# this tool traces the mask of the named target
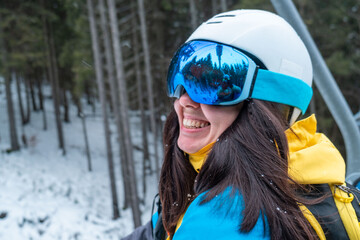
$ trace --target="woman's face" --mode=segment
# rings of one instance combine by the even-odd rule
[[[195,153],[210,143],[216,141],[219,137],[233,122],[236,118],[243,104],[239,104],[232,106],[217,106],[201,104],[194,102],[186,92],[180,98],[175,101],[174,106],[176,112],[179,120],[180,131],[178,141],[179,148],[188,153]]]

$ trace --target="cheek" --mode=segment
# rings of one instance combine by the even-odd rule
[[[178,117],[179,117],[180,110],[180,106],[179,101],[180,100],[176,99],[173,105],[174,105],[174,108]]]
[[[221,134],[223,132],[234,122],[238,115],[240,111],[240,107],[221,107],[207,106],[208,109],[204,109],[207,114],[207,117],[210,122],[213,126],[217,132]]]
[[[236,113],[229,113],[231,114],[227,114],[219,120],[219,126],[220,126],[219,128],[221,129],[221,133],[225,131],[235,120],[238,114]]]
[[[179,125],[182,118],[182,108],[180,104],[178,99],[176,100],[175,100],[174,104],[174,108],[178,118],[179,123]]]

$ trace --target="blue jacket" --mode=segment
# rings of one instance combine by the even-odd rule
[[[264,222],[261,215],[253,229],[247,233],[239,232],[242,212],[244,208],[244,204],[241,194],[237,192],[232,195],[230,188],[229,188],[223,192],[223,193],[206,203],[200,204],[206,193],[199,194],[189,206],[184,215],[181,225],[175,233],[173,240],[207,240],[232,239],[236,240],[249,239],[255,240],[260,239],[270,239],[270,234],[268,225],[266,219],[264,224]],[[165,240],[164,232],[160,216],[161,211],[154,214],[151,222],[137,229],[130,235],[122,240]],[[159,230],[163,233],[158,234]],[[267,229],[264,231],[264,226]]]
[[[205,196],[205,193],[200,194],[189,206],[183,218],[181,225],[175,233],[173,240],[207,240],[230,239],[238,240],[247,239],[257,240],[258,239],[270,239],[270,233],[265,219],[265,224],[261,216],[259,216],[257,223],[251,231],[247,233],[240,232],[240,227],[242,212],[244,208],[244,203],[241,195],[239,192],[231,193],[231,189],[229,187],[221,194],[217,196],[207,203],[200,204]],[[266,225],[266,231],[263,230]]]

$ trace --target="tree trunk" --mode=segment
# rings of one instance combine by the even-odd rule
[[[23,79],[23,80],[25,84],[25,88],[26,102],[26,110],[25,123],[23,124],[26,124],[30,122],[31,113],[30,94],[29,85],[29,81],[27,79]]]
[[[138,13],[140,18],[141,36],[143,49],[144,53],[145,67],[146,80],[147,86],[148,99],[150,114],[150,122],[151,130],[153,135],[153,139],[155,158],[155,168],[157,178],[159,179],[160,173],[159,162],[159,158],[157,146],[157,135],[156,126],[155,109],[154,104],[153,87],[153,83],[151,71],[150,54],[148,42],[145,11],[144,8],[144,0],[138,0]]]
[[[95,100],[95,94],[90,86],[86,86],[85,88],[85,92],[88,106],[89,105],[91,105],[91,107],[93,115],[95,115],[96,111]]]
[[[108,78],[111,90],[111,99],[117,128],[120,158],[121,169],[123,178],[125,200],[124,205],[124,209],[131,205],[131,195],[129,174],[127,170],[128,160],[126,152],[128,150],[125,144],[125,138],[121,121],[120,117],[119,106],[121,106],[119,99],[119,93],[117,84],[115,78],[115,74],[113,62],[113,58],[110,35],[108,27],[109,27],[105,10],[104,1],[100,0],[99,3],[99,7],[101,22],[101,27],[104,38],[105,55],[107,63],[106,67],[107,71]],[[129,147],[132,149],[132,146]]]
[[[51,25],[48,21],[45,15],[42,15],[43,21],[44,36],[45,44],[47,51],[47,58],[49,73],[50,80],[52,88],[52,92],[54,109],[57,131],[59,147],[63,151],[63,155],[67,154],[66,153],[64,141],[62,125],[60,117],[59,94],[59,79],[56,55],[52,30]],[[44,0],[41,0],[44,10],[46,7]]]
[[[225,0],[220,0],[221,11],[223,12],[227,11],[227,1]]]
[[[165,36],[166,30],[166,16],[161,6],[161,0],[158,0],[158,5],[157,3],[154,10],[156,18],[153,20],[156,26],[155,30],[155,34],[156,38],[154,40],[155,46],[157,46],[156,51],[154,54],[156,60],[155,65],[152,63],[154,67],[152,70],[154,74],[153,73],[155,84],[155,86],[158,86],[158,83],[163,83],[164,79],[166,79],[168,68],[168,59],[165,58],[166,54],[165,53],[165,48],[167,40]],[[154,97],[155,105],[157,107],[155,111],[155,116],[160,116],[159,112],[160,113],[165,111],[165,104],[163,104],[169,100],[166,94],[165,88],[155,87],[154,89],[154,93],[156,97]],[[157,128],[156,136],[160,136],[160,138],[157,137],[158,141],[160,144],[160,149],[163,149],[163,142],[158,140],[161,140],[162,132],[162,126],[161,122],[160,117],[156,117],[156,130]]]
[[[98,35],[96,27],[94,10],[92,0],[87,0],[88,15],[90,27],[92,43],[92,47],[95,66],[96,76],[99,92],[100,99],[102,107],[103,121],[105,136],[107,155],[109,173],[110,181],[110,185],[112,197],[113,213],[113,219],[118,219],[120,216],[117,197],[116,183],[114,171],[112,151],[111,145],[110,132],[107,113],[106,103],[105,88],[103,78],[101,57],[100,53]]]
[[[21,118],[21,122],[23,126],[25,123],[25,115],[23,105],[22,96],[21,92],[20,79],[19,74],[16,74],[15,78],[16,82],[16,86],[18,98],[19,107]]]
[[[215,0],[211,0],[212,10],[212,15],[218,14],[217,13],[217,1]]]
[[[42,109],[43,117],[43,130],[47,130],[47,123],[46,112],[45,108],[43,95],[42,88],[42,81],[39,75],[38,77],[37,85],[38,89],[38,94],[40,106],[41,111]]]
[[[190,10],[191,20],[191,24],[192,30],[195,30],[197,28],[198,24],[197,21],[198,23],[197,16],[197,11],[196,7],[195,0],[191,0],[189,1],[190,5]]]
[[[61,114],[60,110],[59,95],[59,77],[57,61],[55,48],[53,34],[52,27],[50,23],[49,26],[49,30],[50,50],[50,56],[52,65],[53,73],[53,80],[54,80],[52,88],[53,89],[54,105],[56,117],[56,122],[57,130],[59,138],[59,148],[62,149],[64,156],[66,153],[64,139],[63,133],[62,124],[60,116]]]
[[[80,117],[82,121],[82,125],[84,137],[85,147],[87,159],[88,167],[88,171],[91,172],[92,170],[92,165],[90,151],[88,139],[86,123],[85,118],[87,117],[82,112],[80,108],[79,117]]]
[[[64,122],[69,123],[70,123],[69,112],[69,105],[68,100],[67,93],[65,89],[62,90],[63,95],[63,99],[64,113]]]
[[[81,97],[75,95],[71,96],[73,97],[72,99],[74,104],[75,104],[77,111],[77,115],[79,118],[82,112],[82,105],[81,101],[83,96],[79,96]]]
[[[42,110],[44,109],[43,99],[43,95],[41,85],[42,84],[41,77],[42,77],[39,71],[36,71],[35,79],[35,83],[37,88],[37,93],[38,93],[37,95],[39,103],[39,109]]]
[[[4,65],[4,72],[5,88],[7,104],[7,109],[9,124],[9,130],[11,147],[10,151],[16,151],[20,149],[20,145],[19,145],[16,126],[16,122],[14,110],[12,97],[11,90],[11,71],[8,65],[8,51],[7,46],[8,46],[5,38],[3,38],[3,34],[4,30],[0,25],[0,46],[2,46],[2,61]],[[0,14],[0,23],[2,19],[2,18]]]
[[[126,154],[127,160],[127,168],[129,175],[130,180],[131,200],[131,204],[132,212],[133,216],[134,226],[137,227],[141,225],[141,213],[139,207],[139,202],[137,188],[137,184],[134,164],[133,153],[133,149],[131,139],[130,126],[129,122],[127,88],[125,78],[120,39],[118,28],[118,24],[116,14],[116,6],[114,0],[108,0],[108,6],[110,17],[112,36],[113,47],[115,55],[116,73],[120,96],[120,113],[125,145]]]
[[[19,145],[17,132],[16,125],[15,112],[14,114],[13,102],[12,98],[10,82],[11,82],[11,75],[9,72],[9,68],[4,75],[5,83],[6,94],[7,104],[7,108],[9,124],[9,129],[11,144],[11,151],[16,151],[20,149],[20,145]],[[2,54],[5,55],[5,53]]]
[[[33,108],[33,109],[35,112],[39,110],[38,109],[35,97],[34,86],[33,87],[34,83],[34,75],[32,74],[27,75],[29,76],[29,80],[30,92],[31,100]]]
[[[143,98],[143,94],[141,80],[140,58],[139,53],[139,46],[136,31],[133,31],[133,44],[135,63],[135,68],[137,87],[137,92],[139,105],[141,116],[142,143],[143,155],[143,172],[142,176],[143,190],[143,197],[145,200],[146,192],[146,177],[151,171],[151,165],[148,145],[147,132],[146,125],[147,125],[144,106]],[[134,12],[134,16],[132,19],[132,23],[133,29],[136,29],[138,25],[136,19],[136,15]],[[132,11],[135,12],[135,7],[132,5]],[[134,2],[131,3],[134,5]]]

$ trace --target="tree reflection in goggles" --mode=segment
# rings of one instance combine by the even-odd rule
[[[213,105],[226,105],[235,104],[247,98],[251,85],[252,75],[248,76],[249,68],[255,70],[255,64],[249,61],[249,58],[236,49],[229,46],[207,41],[193,41],[183,45],[178,51],[174,57],[170,65],[168,77],[168,95],[172,97],[180,97],[184,88],[194,102]]]
[[[169,96],[178,98],[186,91],[192,100],[199,103],[214,105],[231,105],[236,104],[246,99],[251,98],[267,101],[280,103],[298,108],[304,114],[310,102],[312,95],[312,88],[300,79],[287,75],[258,68],[253,60],[237,49],[232,47],[214,42],[201,40],[196,40],[184,44],[175,55],[170,64],[167,81],[168,93]]]

